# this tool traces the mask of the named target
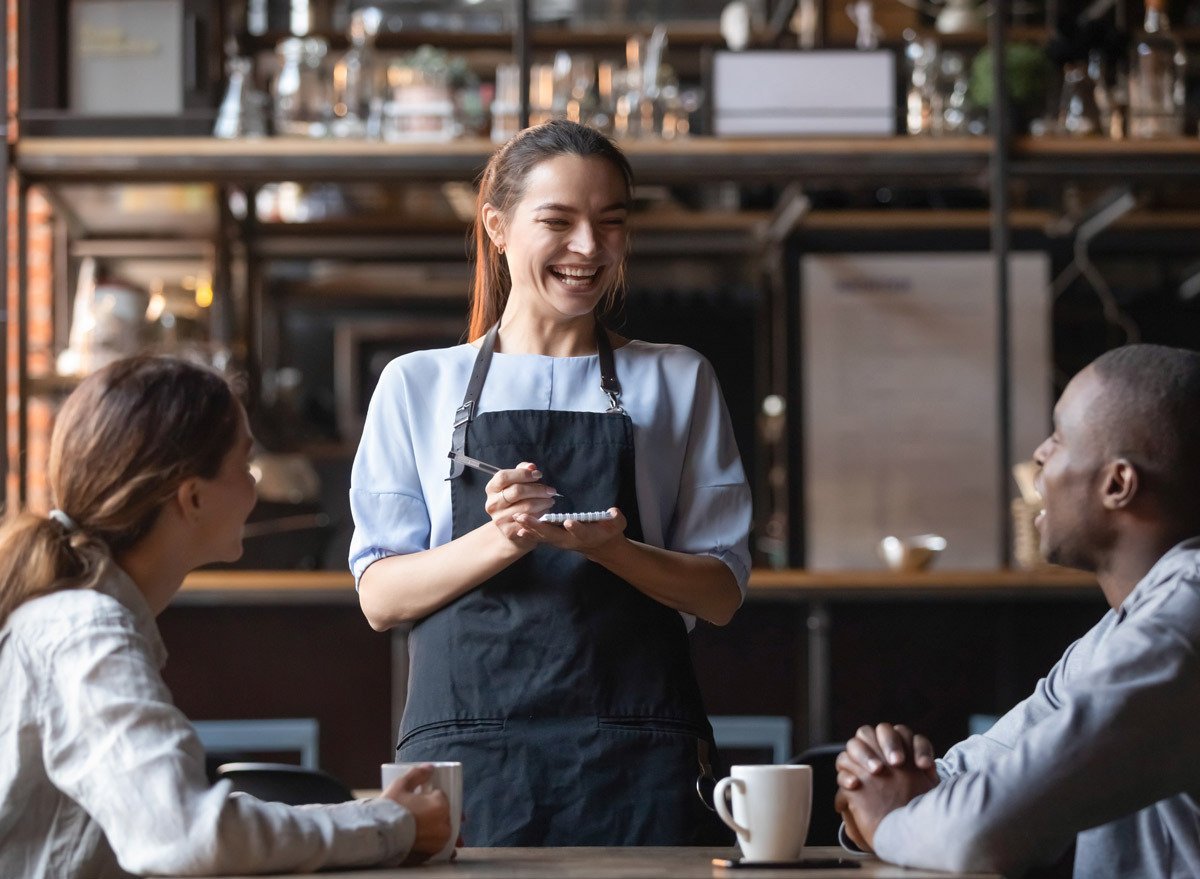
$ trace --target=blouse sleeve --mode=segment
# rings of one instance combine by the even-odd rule
[[[352,469],[350,504],[355,527],[350,545],[349,564],[357,582],[370,564],[383,557],[415,552],[429,548],[431,526],[417,465],[410,423],[409,387],[401,361],[397,360],[385,367],[370,403],[361,440]]]
[[[714,556],[724,562],[734,574],[744,599],[746,593],[750,569],[749,533],[752,511],[750,490],[746,480],[727,409],[713,369],[706,359],[701,358],[696,378],[696,387],[675,513],[665,537],[667,550]]]
[[[316,870],[331,867],[399,863],[411,847],[416,829],[412,816],[396,803],[382,798],[330,806],[293,807],[229,793],[228,781],[210,787],[205,776],[204,752],[191,725],[176,707],[153,662],[147,639],[126,624],[120,612],[99,611],[85,626],[66,627],[45,664],[42,731],[44,763],[51,783],[86,810],[103,831],[122,868],[134,874],[183,875]]]

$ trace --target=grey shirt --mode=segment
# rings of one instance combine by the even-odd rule
[[[1200,716],[1200,537],[1176,546],[1159,560],[1120,606],[1069,648],[1032,695],[1012,709],[985,734],[973,736],[951,749],[937,765],[941,784],[881,821],[873,841],[877,855],[906,866],[951,870],[1017,872],[1030,865],[1052,861],[1076,837],[1075,877],[1200,877],[1200,760],[1197,756]]]
[[[167,656],[148,605],[134,583],[116,565],[98,588],[64,590],[33,599],[12,612],[0,635],[0,877],[107,877],[138,873],[177,875],[285,871],[400,862],[411,847],[416,827],[411,813],[391,800],[379,799],[328,806],[291,807],[229,792],[229,783],[207,784],[203,751],[192,726],[175,706],[159,672]]]

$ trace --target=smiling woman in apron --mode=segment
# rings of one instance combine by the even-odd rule
[[[697,792],[711,773],[712,735],[691,663],[687,634],[697,617],[724,625],[742,602],[747,579],[750,497],[720,390],[708,361],[688,348],[626,340],[605,329],[600,321],[621,296],[632,180],[627,160],[606,137],[586,127],[558,120],[523,132],[495,153],[481,180],[475,227],[476,271],[468,345],[404,355],[386,367],[373,397],[353,471],[351,501],[356,526],[350,555],[365,615],[378,631],[411,620],[411,674],[396,759],[404,761],[454,760],[463,762],[468,845],[720,845],[730,839]],[[598,521],[540,522],[543,513],[602,512],[612,516]],[[463,466],[462,455],[500,468],[492,474]]]

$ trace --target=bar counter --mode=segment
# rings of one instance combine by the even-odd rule
[[[936,570],[915,572],[895,572],[884,570],[817,572],[797,569],[783,570],[756,569],[751,573],[749,599],[794,599],[800,601],[830,599],[911,598],[1057,598],[1099,595],[1095,578],[1089,574],[1051,567],[1037,570],[1008,569],[989,571]],[[358,603],[352,576],[344,571],[266,571],[210,570],[189,574],[174,602],[180,605]]]
[[[855,859],[862,863],[859,869],[770,868],[766,869],[716,867],[712,863],[714,858],[737,857],[737,849],[666,847],[591,848],[460,848],[456,862],[410,868],[356,870],[345,874],[360,879],[398,879],[403,876],[424,877],[454,877],[460,879],[603,879],[712,879],[719,877],[794,879],[844,879],[849,876],[859,879],[952,879],[956,877],[989,877],[997,874],[961,874],[907,869],[884,863],[874,858]],[[834,847],[808,847],[805,852],[805,858],[834,858],[846,855],[841,849]],[[318,874],[305,874],[310,879],[330,876],[329,871]]]

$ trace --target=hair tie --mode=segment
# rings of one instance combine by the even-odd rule
[[[71,534],[79,531],[79,527],[75,521],[64,512],[58,509],[49,511],[48,518],[55,521],[60,524],[67,534]]]

